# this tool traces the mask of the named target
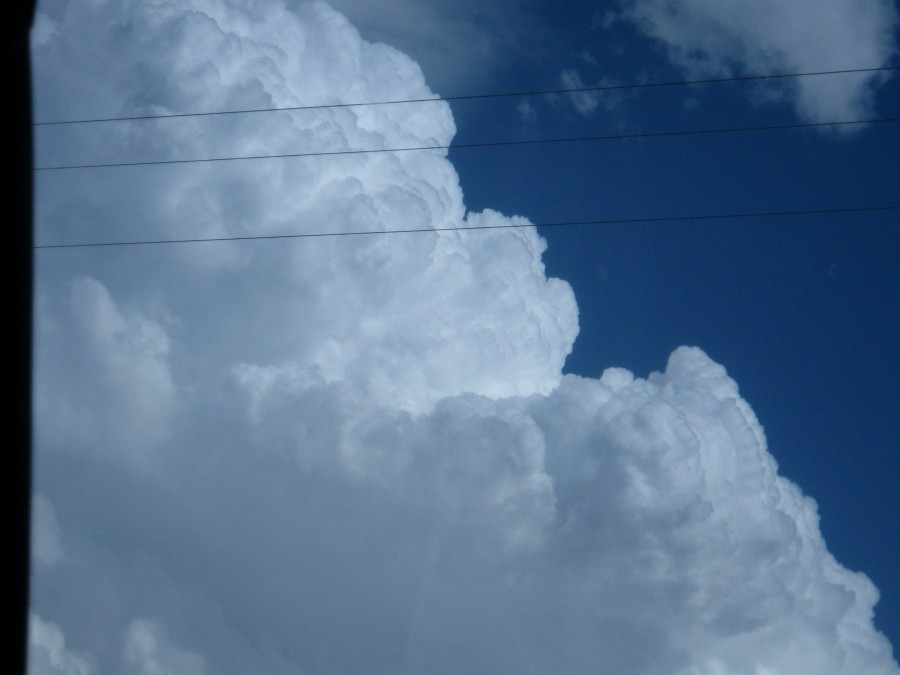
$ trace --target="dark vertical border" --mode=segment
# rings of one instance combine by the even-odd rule
[[[12,178],[13,220],[8,225],[10,246],[7,250],[5,298],[12,342],[12,395],[7,405],[8,423],[12,442],[7,451],[13,459],[9,472],[13,537],[12,606],[13,657],[9,673],[25,673],[27,664],[27,645],[29,589],[31,462],[32,296],[33,281],[32,168],[32,113],[29,33],[35,9],[35,0],[13,0],[8,6],[7,15],[12,14],[8,60],[11,68],[14,100],[12,108]]]

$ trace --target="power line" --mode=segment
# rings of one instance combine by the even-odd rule
[[[540,139],[533,139],[468,143],[391,148],[358,149],[246,156],[234,156],[207,158],[199,158],[63,165],[35,167],[34,171],[53,171],[106,168],[206,163],[251,160],[277,159],[387,153],[436,150],[463,149],[586,142],[595,142],[613,140],[643,139],[714,134],[753,132],[882,123],[891,123],[900,122],[900,117],[884,117],[860,120],[845,120],[841,121],[785,124],[775,125],[649,132]]]
[[[36,122],[32,126],[50,126],[148,120],[261,113],[271,112],[311,110],[435,102],[442,102],[519,97],[529,97],[635,89],[692,85],[756,81],[845,74],[882,72],[899,70],[900,66],[878,67],[808,72],[739,76],[720,78],[601,85],[585,87],[457,95],[457,96],[403,99],[378,101],[320,104],[220,111],[211,111],[78,119]]]
[[[671,216],[565,221],[538,223],[513,223],[459,227],[415,228],[388,230],[298,233],[290,234],[234,236],[227,237],[150,240],[35,245],[33,249],[61,249],[197,243],[334,237],[446,232],[457,232],[475,230],[514,229],[529,227],[561,227],[602,225],[743,219],[767,217],[780,217],[883,212],[900,210],[900,205],[854,207],[777,211],[768,211]]]

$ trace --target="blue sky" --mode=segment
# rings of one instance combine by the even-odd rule
[[[897,212],[402,235],[36,251],[35,491],[30,673],[462,672],[897,673],[891,649],[900,639],[898,503],[900,256]],[[879,0],[775,3],[642,0],[567,3],[565,12],[537,0],[363,1],[325,3],[245,3],[216,0],[85,3],[45,0],[33,34],[37,120],[159,114],[491,92],[894,64],[897,58],[896,7]],[[36,173],[37,243],[270,236],[332,231],[524,225],[552,221],[892,205],[900,204],[900,137],[894,124],[874,124],[850,133],[807,129],[589,143]],[[597,96],[509,99],[54,127],[36,130],[37,165],[247,155],[794,123],[900,114],[899,78],[856,76],[800,84],[726,84],[625,91]]]

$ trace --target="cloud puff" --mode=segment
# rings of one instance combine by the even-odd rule
[[[29,615],[28,633],[29,637],[28,656],[28,671],[30,675],[92,675],[97,671],[87,656],[66,649],[65,638],[59,626],[53,623],[45,622],[32,611]]]
[[[613,111],[621,105],[623,97],[621,93],[616,91],[578,91],[568,94],[568,98],[579,113],[586,116],[590,115],[596,111],[601,104],[606,111]],[[582,79],[578,72],[567,68],[560,73],[560,84],[567,89],[583,89],[589,86]],[[617,83],[607,78],[601,78],[594,86],[613,86]]]
[[[146,448],[167,435],[176,401],[176,394],[168,361],[169,339],[162,325],[136,311],[124,312],[113,300],[106,286],[91,277],[78,277],[59,289],[63,297],[39,290],[36,362],[44,386],[38,389],[35,398],[38,418],[53,423],[39,425],[35,432],[39,442],[44,437],[69,449],[81,452],[98,452],[103,447],[116,456],[129,455],[129,461],[145,455]]]
[[[207,672],[202,657],[191,652],[182,651],[168,645],[160,627],[153,622],[145,619],[135,619],[127,628],[125,641],[124,660],[127,665],[127,672],[137,675],[165,675],[171,673],[190,673],[194,675],[203,675]]]
[[[57,563],[62,558],[63,550],[58,521],[52,504],[48,498],[41,494],[34,494],[32,502],[31,538],[32,558],[32,564],[43,566],[51,566]]]
[[[570,286],[544,274],[544,240],[526,226],[520,229],[40,252],[37,264],[36,484],[53,506],[65,554],[34,568],[33,610],[42,617],[33,633],[32,670],[67,662],[80,672],[286,673],[361,672],[897,673],[890,645],[871,625],[877,592],[869,581],[834,562],[821,538],[814,503],[778,474],[761,427],[731,379],[699,349],[679,348],[663,371],[643,380],[617,368],[594,380],[560,374],[579,327]],[[34,54],[38,119],[430,97],[417,64],[388,46],[364,42],[345,18],[321,3],[243,5],[217,0],[52,4]],[[38,175],[36,213],[40,242],[527,224],[493,211],[467,214],[455,171],[442,151]],[[428,104],[47,128],[37,139],[38,162],[287,152],[450,142],[456,127],[446,104]]]
[[[623,12],[639,29],[665,46],[672,62],[691,77],[715,77],[745,74],[804,72],[881,67],[889,64],[896,53],[893,37],[898,23],[898,14],[891,0],[764,1],[743,3],[739,0],[622,0]],[[860,118],[873,114],[875,89],[887,76],[878,73],[803,78],[767,85],[765,94],[786,99],[792,103],[800,117],[813,122]]]

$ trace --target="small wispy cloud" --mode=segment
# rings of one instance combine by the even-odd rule
[[[898,24],[898,11],[891,0],[812,0],[745,2],[741,0],[621,0],[623,15],[648,36],[660,41],[666,47],[670,60],[690,77],[725,76],[736,74],[770,74],[882,67],[888,65],[898,53],[894,38]],[[800,118],[815,122],[866,117],[874,112],[875,92],[888,76],[883,73],[857,73],[824,77],[811,77],[768,83],[765,87],[774,96],[791,102]]]
[[[611,87],[619,83],[609,77],[603,77],[591,84],[587,84],[576,70],[566,69],[560,73],[559,81],[561,86],[566,89],[588,89],[588,91],[573,91],[566,95],[578,112],[586,116],[592,115],[600,108],[608,112],[619,109],[624,99],[622,92],[615,90],[589,90],[594,87]]]

